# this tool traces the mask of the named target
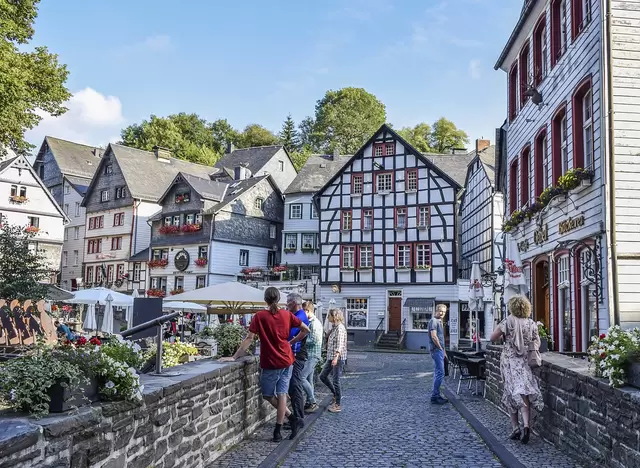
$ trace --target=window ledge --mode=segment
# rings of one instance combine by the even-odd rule
[[[356,270],[353,268],[344,268],[344,267],[340,269],[341,274],[342,273],[352,273]]]
[[[295,253],[297,249],[286,249],[285,247],[284,252],[287,253]]]
[[[383,195],[381,196],[388,195],[392,192],[390,191],[377,191],[376,194],[379,195]]]
[[[407,267],[396,267],[395,270],[397,272],[410,272],[411,270],[411,268]]]
[[[429,271],[433,268],[431,266],[428,266],[424,267],[415,267],[415,271],[419,272],[420,271]]]
[[[371,267],[359,267],[358,270],[364,272],[370,272],[374,269]]]
[[[417,193],[417,189],[407,189],[409,190],[405,190],[405,193]]]
[[[352,193],[349,195],[353,198],[357,198],[362,197],[363,194],[361,193]]]
[[[420,230],[427,230],[428,228],[428,226],[420,225],[416,227]]]

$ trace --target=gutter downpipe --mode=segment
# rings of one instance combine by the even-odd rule
[[[612,34],[611,29],[612,23],[611,2],[607,0],[603,2],[605,7],[606,22],[602,22],[606,31],[604,38],[606,45],[604,58],[602,68],[606,68],[607,88],[607,124],[608,147],[609,157],[608,161],[609,203],[609,230],[611,265],[611,291],[613,298],[608,298],[613,305],[613,317],[614,325],[620,325],[619,296],[617,258],[617,248],[615,198],[615,157],[614,128],[613,117],[614,113],[613,98],[613,76],[611,54]]]

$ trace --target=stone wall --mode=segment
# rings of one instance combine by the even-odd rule
[[[248,357],[241,361],[229,364],[222,364],[209,360],[195,362],[168,370],[183,373],[174,377],[141,376],[145,386],[143,402],[138,404],[119,402],[81,408],[73,412],[41,419],[0,417],[0,468],[18,467],[33,468],[99,467],[108,468],[139,468],[202,467],[219,456],[228,448],[241,440],[263,422],[273,416],[273,410],[261,399],[259,385],[259,371],[257,358]]]
[[[533,418],[535,432],[558,447],[571,453],[582,461],[584,466],[595,467],[627,468],[640,467],[640,390],[632,387],[611,388],[605,380],[593,377],[586,360],[568,357],[555,353],[543,353],[543,367],[534,371],[539,380],[545,404],[544,410]],[[487,398],[499,405],[502,392],[502,385],[499,364],[502,346],[489,345],[487,351]]]

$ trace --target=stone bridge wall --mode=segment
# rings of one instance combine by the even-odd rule
[[[0,468],[20,467],[31,468],[101,467],[108,468],[182,468],[201,467],[221,455],[224,450],[237,443],[264,421],[272,417],[275,412],[261,399],[259,385],[259,370],[257,358],[249,357],[236,363],[220,364],[210,360],[199,361],[168,370],[183,373],[173,377],[155,377],[143,375],[144,401],[138,404],[119,402],[81,408],[73,412],[41,419],[0,417]]]
[[[543,353],[543,366],[534,372],[538,377],[545,404],[543,412],[533,417],[535,432],[560,448],[569,452],[581,460],[584,466],[595,467],[627,468],[640,467],[640,390],[632,387],[610,388],[607,381],[593,377],[586,360],[572,358],[555,353]],[[487,351],[487,388],[486,397],[499,406],[502,386],[499,364],[502,346],[489,345]]]

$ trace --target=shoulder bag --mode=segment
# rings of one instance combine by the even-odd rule
[[[529,345],[528,356],[528,363],[531,369],[542,367],[541,355],[539,351],[539,346],[537,346],[533,340]],[[533,323],[533,321],[530,322]]]

